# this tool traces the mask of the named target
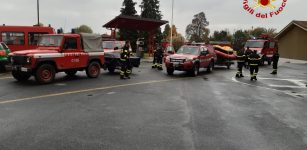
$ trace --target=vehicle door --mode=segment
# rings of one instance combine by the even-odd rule
[[[80,55],[81,57],[80,48],[78,51],[78,42],[77,38],[73,37],[68,37],[64,39],[64,43],[62,49],[62,53],[63,57],[61,57],[60,62],[60,66],[62,69],[66,69],[77,68],[80,63]]]
[[[210,56],[207,48],[203,47],[201,47],[200,50],[200,66],[204,68],[208,66],[209,65],[209,61],[208,61],[210,58]]]
[[[277,43],[273,41],[270,41],[269,46],[267,52],[267,57],[272,57],[274,53],[277,49],[276,48]]]

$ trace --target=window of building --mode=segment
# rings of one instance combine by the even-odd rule
[[[8,45],[24,45],[25,43],[25,37],[23,32],[2,32],[2,41]]]

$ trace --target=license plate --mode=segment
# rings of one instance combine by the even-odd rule
[[[29,70],[27,68],[21,67],[21,71],[23,72],[27,72]]]

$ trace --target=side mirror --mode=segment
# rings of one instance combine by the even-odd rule
[[[170,54],[174,54],[174,51],[169,51],[166,53]]]
[[[116,47],[115,46],[114,50],[118,50],[120,48]]]

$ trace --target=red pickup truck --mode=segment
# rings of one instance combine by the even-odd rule
[[[32,75],[35,77],[36,81],[42,84],[50,83],[54,80],[56,72],[64,72],[70,76],[76,75],[77,71],[81,71],[85,70],[88,77],[91,78],[97,78],[100,74],[101,67],[104,65],[104,53],[102,47],[102,39],[100,35],[88,34],[48,34],[42,36],[39,41],[37,49],[17,51],[9,54],[9,59],[12,65],[12,75],[16,80],[20,81],[24,81],[29,79]]]
[[[190,75],[195,76],[199,75],[199,69],[202,68],[206,68],[208,72],[212,71],[213,68],[217,58],[213,48],[211,45],[207,45],[201,44],[199,45],[196,44],[192,45],[185,45],[180,48],[176,53],[167,57],[166,56],[165,64],[167,69],[167,73],[172,76],[175,70],[183,71],[187,71]]]

